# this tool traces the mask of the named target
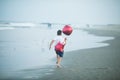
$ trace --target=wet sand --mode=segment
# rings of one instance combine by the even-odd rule
[[[53,72],[54,73],[49,75],[42,77],[44,78],[40,78],[40,80],[120,80],[120,48],[120,32],[103,30],[88,29],[87,32],[88,30],[90,34],[93,34],[101,36],[113,36],[116,38],[113,40],[109,40],[102,43],[109,43],[110,45],[108,46],[99,48],[85,49],[74,51],[69,52],[65,52],[65,54],[62,63],[63,67],[61,68],[55,68]],[[80,43],[79,44],[80,46]]]

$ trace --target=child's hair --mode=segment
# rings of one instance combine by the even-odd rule
[[[57,35],[61,35],[62,33],[61,29],[60,31],[59,29],[57,32]]]

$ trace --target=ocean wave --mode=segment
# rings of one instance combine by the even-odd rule
[[[12,30],[16,28],[10,27],[0,27],[0,30]]]

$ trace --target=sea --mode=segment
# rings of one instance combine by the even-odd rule
[[[42,77],[47,75],[51,75],[55,68],[56,68],[55,64],[56,60],[55,62],[56,55],[54,51],[54,45],[53,43],[52,48],[53,49],[49,50],[49,46],[50,42],[56,35],[57,30],[60,29],[62,30],[65,24],[54,24],[48,25],[51,23],[29,23],[23,22],[25,23],[13,22],[3,22],[1,23],[0,24],[0,79],[38,79]],[[113,37],[103,36],[99,36],[92,34],[90,34],[86,31],[81,28],[84,27],[88,27],[86,26],[81,26],[77,25],[77,26],[71,24],[71,26],[73,29],[73,30],[72,34],[68,36],[63,34],[63,36],[67,38],[67,43],[65,47],[65,53],[70,51],[72,51],[84,49],[100,47],[109,46],[109,44],[107,43],[102,42],[104,41],[111,40],[115,38]],[[68,53],[65,55],[70,54]]]

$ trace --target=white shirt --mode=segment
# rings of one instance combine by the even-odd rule
[[[55,45],[60,42],[60,43],[65,44],[64,40],[65,38],[61,36],[57,36],[54,38],[55,44]]]

